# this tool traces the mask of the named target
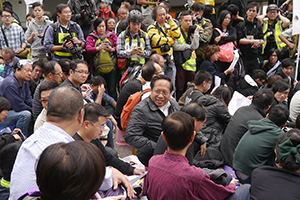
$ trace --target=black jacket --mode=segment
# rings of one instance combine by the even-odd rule
[[[244,22],[239,22],[236,27],[237,33],[237,41],[241,40],[239,39],[247,38],[247,36],[253,36],[254,39],[263,39],[263,32],[262,27],[258,22],[256,18],[255,18],[253,22],[248,21],[246,17]],[[252,45],[250,44],[245,45],[241,44],[238,43],[238,47],[241,51],[242,53],[242,57],[246,57],[247,59],[258,58],[259,54],[260,54],[262,49],[261,47],[256,49],[255,48],[251,48]]]
[[[149,96],[145,99],[138,103],[134,108],[131,114],[125,134],[125,141],[132,146],[137,149],[137,155],[140,161],[146,166],[148,166],[148,162],[151,157],[156,146],[156,143],[162,131],[161,124],[165,116],[161,110],[154,103]],[[169,101],[171,103],[168,114],[175,112],[180,110],[178,103],[171,98]]]
[[[238,143],[242,137],[248,130],[248,126],[247,122],[250,120],[259,120],[265,117],[267,115],[264,111],[253,104],[250,104],[252,105],[242,107],[238,109],[232,117],[226,128],[220,144],[220,150],[223,156],[224,160],[224,164],[225,164],[232,167],[233,157],[235,150],[236,147]]]
[[[106,161],[106,166],[111,166],[117,169],[124,174],[129,175],[133,175],[134,167],[133,168],[130,164],[123,161],[113,156],[109,153],[108,153],[103,145],[100,140],[92,140],[91,142],[97,146],[100,149],[104,156]],[[77,133],[73,136],[74,141],[75,140],[78,141],[83,140],[81,136]]]
[[[260,85],[248,75],[247,74],[244,78],[244,79],[241,80],[240,85],[240,89],[239,87],[238,92],[242,94],[246,97],[253,95],[254,95],[255,92],[259,90]]]
[[[202,97],[199,100],[204,107],[205,107],[207,114],[207,119],[203,126],[201,130],[203,134],[207,139],[208,137],[207,143],[207,147],[211,147],[218,148],[220,144],[224,130],[227,124],[231,118],[231,116],[228,111],[223,102],[219,101],[216,97],[207,95]]]

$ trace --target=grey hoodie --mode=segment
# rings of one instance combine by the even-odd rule
[[[29,23],[29,26],[26,32],[25,33],[25,39],[27,44],[29,44],[27,41],[27,39],[31,36],[32,32],[36,32],[37,34],[34,38],[32,43],[31,46],[31,56],[46,56],[46,53],[42,44],[41,43],[41,38],[37,37],[39,35],[44,34],[46,28],[52,23],[47,16],[42,16],[44,17],[44,21],[42,23],[38,24],[35,18]]]

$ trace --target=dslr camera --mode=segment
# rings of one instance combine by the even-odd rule
[[[161,52],[164,53],[170,51],[170,47],[166,44],[162,45],[160,47]]]
[[[73,54],[73,57],[71,58],[75,59],[80,58],[78,59],[83,59],[83,54],[82,56],[83,51],[82,47],[77,44],[74,44],[73,40],[72,42],[72,36],[68,35],[63,38],[63,39],[65,42],[62,49],[63,51],[68,52]],[[71,49],[70,49],[65,45],[68,43],[71,42],[73,44],[73,48]]]

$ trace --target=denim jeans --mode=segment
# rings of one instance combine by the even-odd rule
[[[106,119],[106,123],[107,125],[110,129],[110,130],[107,137],[107,142],[106,146],[111,147],[112,149],[114,148],[113,133],[113,124],[110,119]]]
[[[116,83],[116,69],[114,69],[110,72],[105,74],[106,73],[99,73],[98,71],[94,71],[94,76],[99,75],[100,75],[104,78],[106,82],[109,95],[115,99],[117,101]]]
[[[175,82],[176,72],[176,68],[174,63],[172,61],[172,66],[171,64],[172,69],[168,69],[167,66],[168,61],[167,63],[166,61],[163,70],[164,68],[164,74],[170,78],[173,85],[173,89],[174,89],[173,91],[175,91]]]
[[[31,130],[29,134],[29,129],[31,121],[31,112],[26,110],[19,112],[15,112],[14,110],[10,110],[9,109],[8,114],[4,121],[0,122],[0,126],[3,127],[7,127],[13,125],[17,126],[15,127],[21,129],[24,135],[28,137],[31,133]]]

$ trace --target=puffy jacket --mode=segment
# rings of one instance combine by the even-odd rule
[[[137,155],[139,159],[144,165],[148,166],[148,161],[152,156],[158,139],[161,134],[162,130],[161,125],[162,121],[165,117],[162,111],[153,102],[149,96],[147,98],[138,103],[134,108],[131,115],[125,134],[125,141],[132,146],[137,149]],[[170,99],[171,106],[170,104],[168,115],[174,112],[180,110],[180,108],[176,101]]]
[[[206,95],[200,98],[199,101],[205,107],[207,114],[207,119],[203,126],[201,130],[205,137],[208,138],[207,142],[207,146],[218,148],[220,144],[222,137],[224,131],[228,122],[230,121],[231,117],[231,116],[228,111],[224,104],[215,97]]]

